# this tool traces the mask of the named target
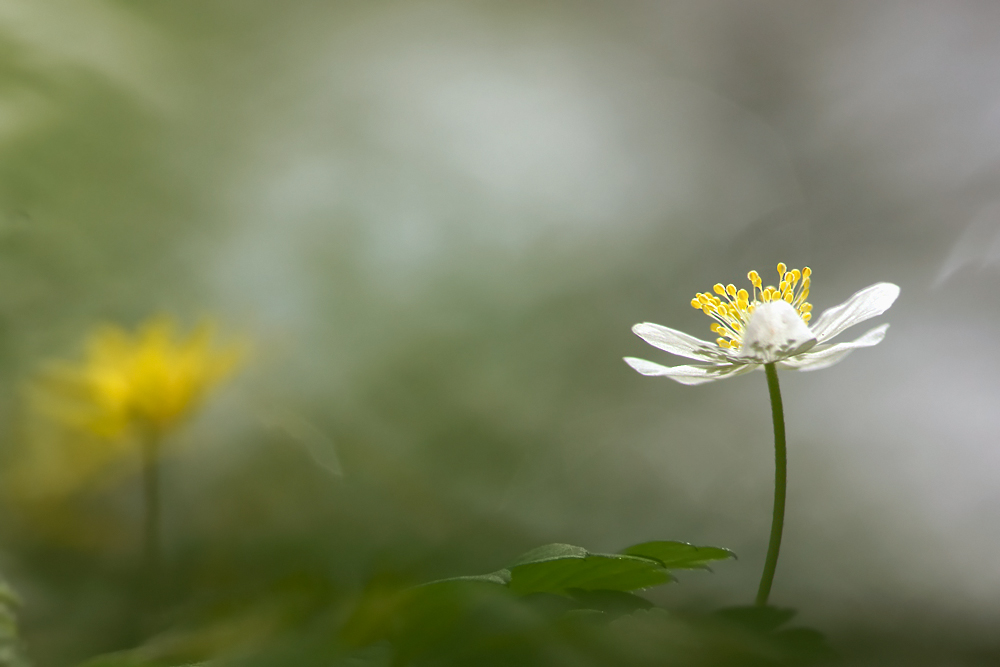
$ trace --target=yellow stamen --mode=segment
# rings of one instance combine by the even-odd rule
[[[808,267],[790,270],[783,262],[776,265],[780,280],[777,288],[772,285],[764,287],[759,273],[754,270],[746,273],[752,287],[751,291],[737,288],[732,284],[715,283],[711,292],[697,293],[690,303],[692,307],[700,309],[713,320],[711,331],[719,336],[716,342],[721,348],[736,350],[742,346],[742,335],[750,318],[758,305],[781,299],[793,306],[803,320],[808,323],[811,318],[812,305],[806,301],[809,295],[812,270]]]

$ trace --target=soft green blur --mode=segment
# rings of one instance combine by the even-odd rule
[[[620,360],[629,355],[676,363],[629,333],[635,322],[654,321],[710,339],[709,320],[688,305],[694,293],[787,263],[814,268],[812,300],[818,312],[877,280],[902,286],[886,342],[819,373],[782,375],[789,446],[788,520],[771,600],[823,632],[851,664],[988,664],[999,659],[1000,571],[991,555],[1000,545],[997,350],[997,234],[996,7],[989,2],[910,6],[887,2],[494,2],[3,0],[0,16],[0,459],[11,470],[38,433],[27,389],[54,360],[82,360],[87,337],[104,322],[130,328],[163,313],[190,330],[206,319],[251,349],[239,374],[210,393],[194,416],[170,434],[162,469],[163,565],[153,584],[142,568],[140,477],[115,474],[55,510],[64,522],[45,522],[12,499],[0,506],[0,570],[23,600],[18,613],[25,654],[38,667],[78,664],[94,656],[138,647],[200,659],[262,653],[261,664],[291,664],[319,641],[409,584],[496,570],[533,546],[560,541],[604,552],[659,538],[728,547],[740,557],[649,594],[659,605],[693,614],[752,601],[767,545],[773,460],[766,383],[762,373],[695,388],[637,375]],[[631,652],[646,655],[664,635],[648,628],[634,631]],[[575,664],[572,650],[551,664]]]

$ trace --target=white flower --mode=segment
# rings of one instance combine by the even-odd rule
[[[683,384],[694,385],[743,374],[759,368],[764,364],[776,363],[777,367],[799,370],[817,370],[837,363],[856,348],[876,345],[882,340],[889,325],[884,324],[869,331],[854,341],[831,344],[826,342],[849,327],[881,314],[891,306],[901,289],[892,283],[876,283],[856,293],[843,303],[825,311],[810,328],[812,306],[806,300],[809,293],[811,269],[789,271],[782,262],[777,268],[780,282],[778,288],[764,286],[756,270],[747,274],[753,287],[753,294],[732,285],[715,285],[712,293],[699,293],[691,303],[715,320],[711,328],[719,337],[714,345],[673,329],[652,323],[637,324],[632,329],[634,333],[653,346],[676,355],[708,363],[701,365],[685,365],[669,367],[633,357],[626,357],[625,361],[642,375],[669,377]]]

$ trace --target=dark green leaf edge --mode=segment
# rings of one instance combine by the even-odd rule
[[[490,573],[478,575],[468,575],[445,578],[424,583],[414,587],[418,588],[456,582],[470,582],[489,583],[504,586],[510,585],[511,577],[511,573],[509,569],[504,568]]]
[[[622,554],[644,557],[658,561],[667,569],[700,569],[711,570],[706,563],[737,558],[732,551],[720,547],[698,546],[685,542],[673,541],[651,541],[630,546],[622,550]]]
[[[584,548],[572,545],[560,543],[553,543],[537,547],[526,552],[514,560],[508,567],[510,569],[523,565],[538,563],[569,558],[576,558],[581,559],[593,554]]]
[[[563,543],[554,543],[540,546],[526,552],[514,560],[508,567],[486,574],[454,577],[437,580],[420,585],[420,587],[459,582],[485,583],[503,586],[509,589],[519,587],[510,585],[519,570],[523,572],[530,570],[530,566],[563,560],[584,560],[592,558],[623,560],[653,563],[663,571],[663,581],[653,582],[650,586],[663,585],[676,580],[668,571],[674,569],[709,569],[707,563],[736,557],[732,550],[716,547],[699,546],[677,541],[651,541],[630,546],[615,554],[591,552],[582,547]],[[534,592],[553,592],[551,587],[535,589],[530,586],[517,592],[522,595]],[[641,586],[636,588],[612,589],[607,590],[641,590],[649,586]]]

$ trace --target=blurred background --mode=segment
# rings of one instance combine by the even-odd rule
[[[81,360],[88,335],[103,322],[133,328],[161,313],[174,317],[182,332],[210,319],[220,341],[248,340],[253,352],[171,437],[162,472],[166,611],[153,624],[163,629],[242,606],[260,610],[283,600],[305,610],[338,604],[381,578],[412,582],[494,570],[538,543],[566,542],[605,552],[650,539],[671,539],[729,547],[740,557],[653,594],[665,607],[706,608],[750,602],[764,558],[771,513],[773,454],[765,379],[760,373],[694,388],[636,374],[622,356],[678,363],[630,334],[630,325],[649,320],[713,339],[690,297],[718,282],[742,285],[750,268],[772,282],[776,262],[814,269],[811,301],[819,312],[878,280],[898,283],[903,295],[880,321],[892,322],[886,341],[825,371],[782,374],[789,442],[789,506],[773,597],[859,664],[986,664],[1000,655],[1000,440],[1000,298],[1000,6],[993,2],[594,1],[484,2],[4,0],[0,5],[0,427],[8,466],[35,444],[25,388],[52,359]],[[140,491],[134,469],[65,502],[64,534],[11,499],[0,508],[0,569],[22,599],[19,615],[27,655],[39,667],[76,664],[91,656],[135,646],[149,633],[135,622]],[[239,636],[271,623],[262,610]]]

